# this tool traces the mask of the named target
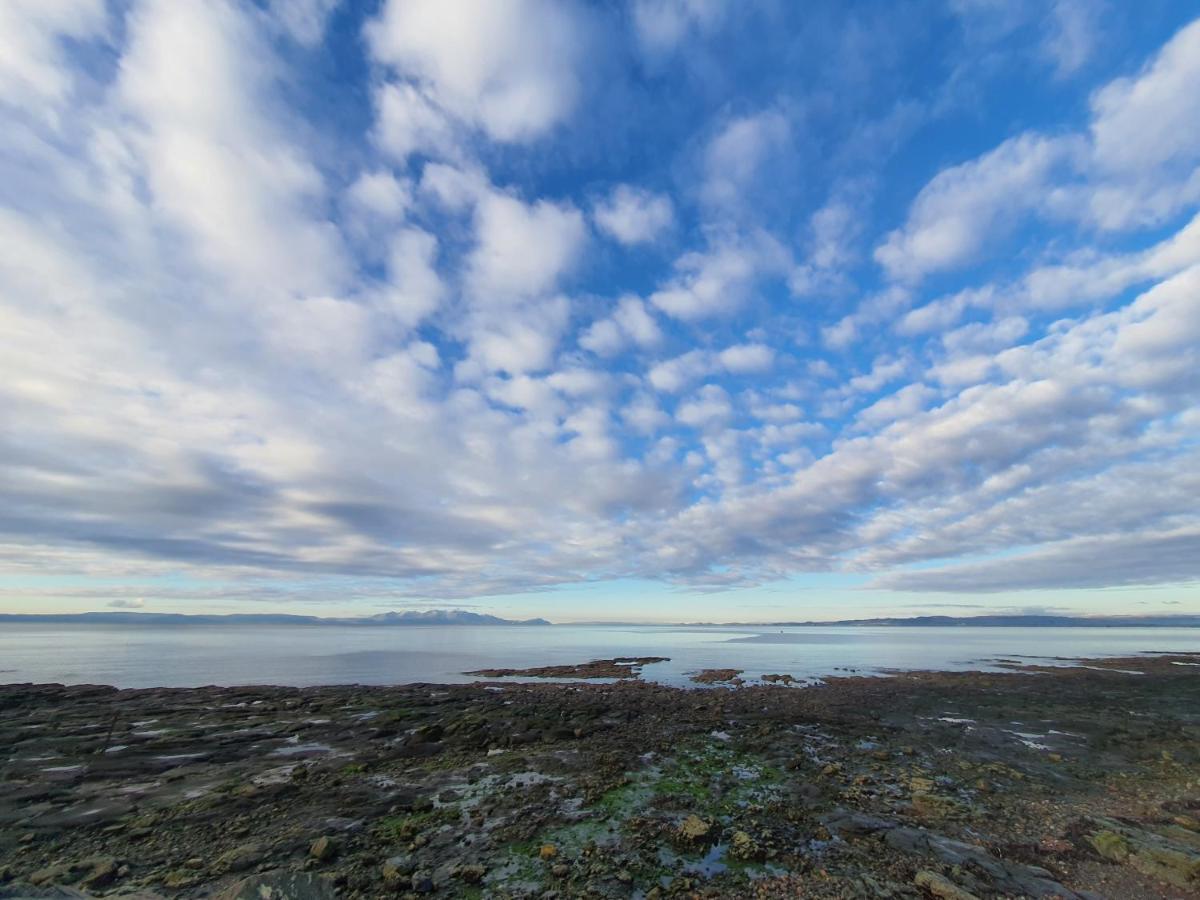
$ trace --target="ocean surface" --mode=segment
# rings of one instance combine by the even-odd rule
[[[1135,655],[1148,652],[1200,651],[1200,628],[839,627],[519,626],[182,626],[47,625],[22,623],[0,625],[0,683],[25,682],[91,683],[130,687],[269,684],[273,685],[447,683],[474,681],[462,672],[479,668],[541,666],[623,656],[668,656],[671,662],[646,666],[643,677],[670,684],[688,684],[687,673],[704,668],[739,668],[749,677],[781,672],[808,680],[855,671],[860,674],[884,674],[893,669],[993,669],[1002,660],[1066,663],[1075,658]]]

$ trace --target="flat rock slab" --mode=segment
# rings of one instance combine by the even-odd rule
[[[217,895],[216,900],[336,900],[337,894],[328,880],[309,873],[293,872],[272,872],[243,879]]]

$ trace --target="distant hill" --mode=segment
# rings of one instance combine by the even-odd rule
[[[897,627],[966,626],[1013,627],[1200,627],[1200,615],[1177,614],[1150,616],[1062,616],[1040,615],[984,615],[960,617],[946,616],[924,616],[901,618],[878,618],[824,621],[800,621],[757,623],[721,623],[728,625],[751,627],[844,626],[892,626]]]
[[[165,625],[203,625],[226,624],[251,625],[298,625],[315,626],[332,625],[374,627],[440,625],[551,625],[546,619],[510,620],[490,615],[457,610],[388,612],[366,617],[323,617],[281,614],[190,615],[184,614],[117,611],[103,611],[72,614],[0,614],[0,623],[86,623],[160,626]]]

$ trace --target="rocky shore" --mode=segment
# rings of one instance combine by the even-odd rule
[[[817,686],[735,683],[736,673],[718,671],[706,680],[715,686],[684,690],[648,683],[636,675],[652,658],[604,661],[615,683],[483,682],[471,685],[272,687],[122,690],[96,686],[0,685],[0,897],[165,897],[276,900],[336,897],[893,898],[1048,897],[1180,898],[1200,896],[1200,656],[1098,660],[1064,669],[1017,665],[1003,673],[906,673],[887,678],[841,677]]]

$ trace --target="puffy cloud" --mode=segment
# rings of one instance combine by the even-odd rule
[[[680,404],[676,411],[676,419],[683,424],[695,428],[705,429],[720,426],[732,415],[732,406],[726,392],[717,385],[710,384],[702,387],[695,396]]]
[[[435,311],[445,296],[446,289],[436,269],[437,241],[433,235],[418,228],[413,227],[400,230],[392,240],[388,261],[388,282],[382,292],[383,299],[390,314],[403,325],[412,328]]]
[[[438,0],[387,0],[377,19],[369,24],[365,33],[375,58],[423,84],[439,106],[462,120],[481,128],[495,140],[515,142],[536,138],[571,112],[580,91],[576,68],[584,40],[577,10],[571,5],[550,0],[470,0],[448,6]]]
[[[454,126],[443,111],[436,106],[422,91],[413,85],[390,83],[380,86],[375,95],[377,114],[375,137],[377,142],[393,159],[402,164],[414,153],[453,158],[459,155]]]
[[[782,271],[786,263],[780,248],[769,240],[760,239],[746,242],[723,242],[705,251],[691,251],[681,256],[675,263],[675,275],[649,297],[650,303],[674,318],[689,321],[730,314],[744,303],[757,281],[766,274]]]
[[[728,347],[716,355],[721,366],[730,372],[739,374],[763,372],[771,368],[774,362],[774,351],[769,347],[763,344],[741,344]]]
[[[675,393],[681,390],[690,382],[701,377],[709,371],[710,363],[707,353],[697,350],[692,350],[680,356],[658,363],[649,370],[647,377],[651,385],[657,390],[669,393]]]
[[[674,213],[670,199],[666,196],[623,184],[617,186],[605,200],[597,204],[593,213],[597,226],[622,244],[633,245],[652,241],[672,224]]]
[[[380,219],[395,219],[402,218],[412,204],[412,190],[409,182],[399,180],[389,172],[383,171],[363,172],[346,191],[346,196],[349,203],[355,210]]]
[[[541,200],[529,205],[508,194],[492,191],[480,200],[476,210],[477,245],[470,258],[468,280],[471,291],[478,297],[493,301],[543,294],[551,290],[576,261],[586,236],[586,228],[581,214],[570,205]]]
[[[599,320],[591,325],[580,338],[580,346],[600,356],[610,356],[622,350],[629,342],[644,348],[656,345],[662,340],[662,333],[656,321],[639,298],[631,296],[621,297],[611,317]]]
[[[1071,141],[1024,134],[1007,141],[983,157],[939,172],[917,195],[904,227],[892,232],[877,249],[874,256],[893,278],[911,280],[973,260],[986,242],[1005,235],[1016,223],[1017,216],[1040,205],[1047,181],[1075,149]]]

